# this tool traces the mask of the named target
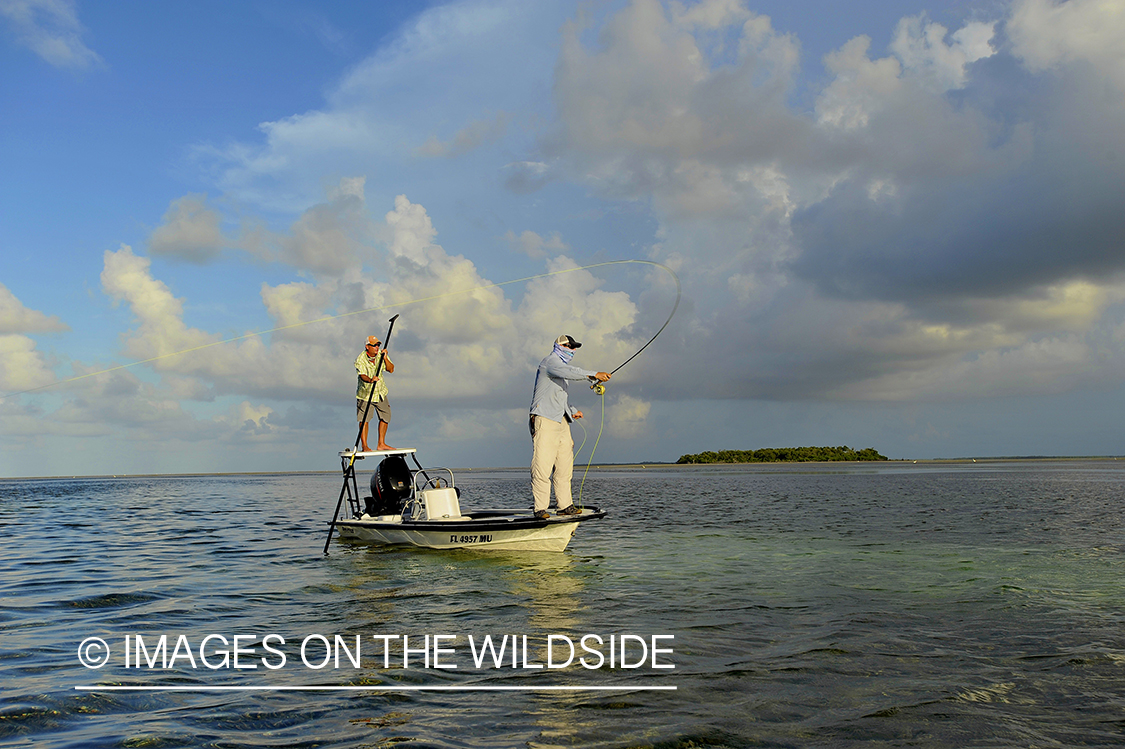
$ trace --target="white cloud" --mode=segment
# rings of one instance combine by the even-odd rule
[[[225,236],[220,228],[223,218],[218,211],[209,206],[204,195],[187,195],[173,201],[163,218],[163,223],[152,232],[148,240],[149,250],[154,255],[203,264],[216,260],[224,247],[243,250],[257,259],[284,263],[300,271],[323,276],[343,276],[371,260],[370,246],[376,239],[376,229],[365,207],[365,177],[343,177],[329,190],[325,201],[302,210],[284,234],[268,230],[260,219],[250,216],[235,217],[243,223],[239,235],[234,237]]]
[[[839,49],[825,56],[825,66],[834,77],[833,82],[819,96],[816,105],[818,123],[846,130],[856,130],[868,127],[872,115],[885,100],[898,93],[902,87],[900,62],[895,57],[887,57],[876,60],[869,59],[870,37],[860,36],[849,41]]]
[[[629,439],[641,436],[650,428],[647,420],[650,413],[652,404],[647,401],[625,394],[615,396],[611,405],[607,407],[607,414],[606,419],[609,433],[618,438]],[[594,416],[587,411],[586,416]]]
[[[1005,28],[1012,42],[1014,52],[1032,71],[1041,71],[1066,63],[1085,61],[1118,85],[1119,89],[1125,89],[1125,46],[1121,43],[1125,35],[1125,6],[1112,0],[1069,0],[1065,2],[1050,0],[1016,0]]]
[[[364,192],[365,178],[344,178],[330,196],[329,202],[316,205],[306,210],[291,226],[288,235],[277,240],[281,248],[279,258],[297,268],[320,274],[339,275],[371,258],[370,243],[374,240],[372,224],[366,208]]]
[[[193,348],[192,354],[153,361],[168,391],[261,404],[287,398],[345,403],[355,383],[350,364],[367,334],[382,334],[385,316],[401,313],[392,348],[399,370],[391,382],[393,398],[503,407],[560,331],[584,340],[580,364],[607,370],[633,353],[651,335],[651,310],[667,308],[667,288],[634,298],[583,270],[563,236],[535,226],[492,233],[554,273],[519,290],[496,287],[475,260],[455,251],[425,207],[398,191],[371,200],[394,205],[380,220],[372,220],[365,177],[339,178],[344,162],[398,158],[394,155],[465,156],[506,165],[511,189],[524,196],[553,180],[569,179],[589,187],[595,198],[629,200],[658,222],[653,243],[639,251],[678,268],[686,291],[680,317],[652,351],[678,352],[667,360],[647,357],[624,372],[639,389],[614,405],[621,433],[640,434],[653,401],[704,395],[721,398],[926,398],[955,391],[951,378],[1014,366],[1038,367],[1045,375],[1008,379],[1029,392],[1084,365],[1099,347],[1121,347],[1099,332],[1121,298],[1110,260],[1105,273],[1059,261],[1058,240],[1018,234],[1024,215],[1050,213],[1049,177],[1033,160],[1048,128],[1000,118],[990,94],[1002,85],[991,23],[971,22],[951,31],[921,16],[901,19],[889,51],[873,51],[867,37],[852,39],[824,59],[831,78],[808,111],[793,106],[800,42],[739,2],[724,0],[683,6],[636,0],[593,29],[574,21],[563,30],[554,89],[559,121],[527,152],[484,147],[498,138],[508,147],[520,108],[473,92],[457,92],[455,114],[432,119],[417,115],[391,94],[460,51],[511,28],[520,11],[512,4],[458,6],[427,11],[397,41],[354,69],[319,110],[265,124],[266,142],[229,152],[225,184],[245,199],[275,178],[287,185],[340,180],[325,201],[306,209],[301,188],[259,203],[300,205],[288,230],[222,240],[219,216],[197,195],[174,202],[152,241],[153,252],[201,258],[222,242],[289,265],[302,277],[261,287],[262,306],[280,331],[234,343],[185,323],[183,302],[128,248],[107,255],[103,284],[108,295],[129,304],[139,323],[124,339],[125,354],[141,360]],[[252,419],[234,412],[221,423],[266,436],[282,416],[250,404]],[[1023,184],[1024,214],[1008,219],[1007,187]],[[1067,244],[1071,256],[1098,255],[1084,238]],[[1030,119],[1059,103],[1047,95],[1028,108]],[[1006,27],[1039,28],[1018,16],[1032,5],[1020,4]]]
[[[636,343],[625,333],[635,320],[636,307],[625,293],[599,291],[602,282],[585,271],[566,272],[576,267],[571,259],[559,256],[550,267],[564,274],[529,283],[517,310],[502,289],[481,275],[475,264],[461,256],[448,254],[436,241],[437,231],[424,207],[398,195],[394,208],[372,231],[382,238],[378,248],[369,248],[370,272],[352,268],[342,275],[330,272],[314,280],[261,286],[263,305],[278,329],[266,335],[224,341],[220,336],[184,324],[184,301],[175,297],[168,285],[153,276],[149,259],[135,255],[129,247],[106,253],[102,285],[111,299],[128,304],[139,325],[124,338],[124,353],[133,360],[148,360],[155,371],[179,379],[166,386],[205,400],[224,395],[344,402],[355,387],[352,363],[368,334],[383,335],[380,311],[401,314],[391,348],[397,369],[390,382],[395,397],[447,400],[502,403],[510,396],[505,387],[521,381],[562,327],[586,338],[588,352],[601,358],[627,355]],[[323,211],[316,231],[330,238],[349,225],[363,223],[364,207],[356,204],[351,211]],[[357,201],[360,181],[346,183],[335,200]],[[298,241],[298,234],[278,240]]]
[[[206,205],[206,196],[192,194],[173,200],[163,218],[163,223],[154,230],[148,240],[149,250],[153,255],[169,257],[199,264],[208,262],[216,258],[222,249],[224,241],[220,228],[220,215]]]
[[[386,214],[385,220],[393,233],[390,248],[391,256],[407,259],[418,265],[425,265],[431,255],[445,253],[432,242],[436,236],[436,232],[428,215],[422,206],[410,203],[404,194],[395,198],[395,208]]]
[[[732,189],[714,169],[737,156],[739,164],[768,162],[774,146],[801,140],[808,125],[789,111],[785,101],[796,71],[798,53],[795,38],[774,32],[768,19],[743,10],[733,16],[746,21],[738,28],[738,45],[732,62],[727,51],[701,47],[696,19],[705,15],[704,10],[670,18],[655,0],[638,0],[608,20],[601,30],[601,42],[595,50],[583,43],[583,26],[573,22],[565,28],[554,93],[560,114],[560,132],[548,147],[565,150],[587,181],[611,196],[631,198],[650,193],[659,201],[682,201],[702,187],[709,196],[695,201],[695,210],[727,211],[733,203]],[[726,4],[710,20],[732,16]]]
[[[1119,254],[1111,249],[1122,220],[1108,198],[1125,188],[1115,152],[1125,153],[1120,108],[1097,98],[1098,78],[1115,69],[1120,48],[1093,34],[1085,57],[1101,65],[1054,90],[1049,81],[1013,82],[994,38],[999,21],[971,21],[952,31],[919,15],[901,19],[887,54],[873,54],[869,37],[856,37],[824,58],[832,80],[817,94],[813,113],[795,109],[788,97],[795,79],[797,43],[740,3],[720,2],[683,8],[639,0],[610,15],[593,33],[579,23],[564,29],[556,89],[560,133],[543,144],[547,157],[603,196],[649,202],[660,225],[649,257],[679,263],[690,320],[682,321],[683,361],[672,361],[673,381],[691,378],[696,391],[722,398],[921,398],[998,392],[1005,377],[996,374],[987,388],[960,381],[993,360],[1042,370],[1006,380],[1013,392],[1038,392],[1057,377],[1074,384],[1092,368],[1092,358],[1121,347],[1099,332],[1121,301]],[[1036,29],[1042,63],[1076,59],[1092,3],[1018,3],[1004,28]],[[649,395],[676,399],[674,387],[658,388]],[[1040,39],[1054,20],[1054,47]],[[1032,11],[1046,9],[1059,16],[1037,21]],[[1096,376],[1120,379],[1111,367]],[[708,362],[698,372],[686,363]],[[1116,16],[1100,22],[1116,29]]]
[[[252,439],[266,437],[277,431],[269,423],[269,418],[274,412],[272,408],[262,405],[256,406],[245,400],[230,407],[226,413],[215,417],[215,421],[229,427],[243,439]]]
[[[257,442],[277,442],[293,436],[292,430],[272,424],[273,408],[244,401],[235,403],[213,417],[198,417],[185,406],[194,394],[184,389],[189,378],[173,376],[155,384],[143,381],[132,371],[119,369],[107,371],[100,366],[73,362],[77,379],[63,383],[66,395],[59,408],[49,411],[34,402],[23,405],[6,402],[0,403],[0,419],[5,439],[18,438],[26,445],[42,447],[43,440],[48,438],[56,444],[76,438],[105,438],[120,450],[122,442],[132,443],[126,463],[145,459],[144,454],[156,442],[165,453],[176,444],[237,444],[242,448],[251,448]],[[8,360],[6,355],[0,361],[0,371]],[[143,463],[134,470],[145,470]],[[0,337],[1,348],[5,337]]]
[[[10,393],[33,389],[50,384],[56,379],[53,373],[37,350],[34,340],[26,336],[11,334],[0,334],[0,393]]]
[[[906,72],[941,91],[962,88],[966,82],[966,65],[996,54],[990,42],[994,34],[994,23],[970,22],[952,35],[950,45],[944,41],[949,31],[943,25],[926,20],[925,15],[903,18],[898,24],[890,49],[899,58]]]
[[[552,233],[549,237],[545,238],[530,230],[525,230],[518,236],[510,229],[505,235],[505,239],[513,249],[533,259],[544,259],[549,252],[558,253],[568,250],[568,246],[562,240],[558,232]]]
[[[637,307],[627,293],[602,291],[599,287],[605,283],[586,270],[558,273],[578,266],[573,260],[564,256],[558,256],[548,261],[548,270],[557,274],[529,282],[515,316],[519,324],[519,339],[522,343],[524,361],[536,363],[549,352],[552,341],[563,332],[573,335],[583,342],[578,365],[593,369],[605,370],[613,362],[621,362],[636,350],[638,342],[629,332],[636,319]]]
[[[187,328],[182,322],[183,302],[173,296],[167,285],[151,276],[149,259],[134,255],[130,246],[122,245],[118,251],[105,251],[101,282],[104,290],[115,302],[124,301],[128,304],[141,323],[139,331],[126,340],[126,353],[136,359],[148,359],[206,345],[219,340],[201,331]]]
[[[219,393],[281,396],[298,392],[314,396],[346,389],[347,371],[330,363],[342,355],[334,335],[322,333],[313,343],[304,343],[292,336],[278,336],[279,340],[269,347],[260,335],[225,342],[221,336],[187,326],[183,319],[183,301],[176,298],[166,284],[152,276],[150,259],[134,255],[127,245],[117,251],[105,253],[105,266],[101,276],[103,289],[114,301],[127,303],[140,324],[134,331],[124,336],[124,354],[135,361],[148,361],[155,371],[199,378],[215,387]],[[286,310],[284,304],[271,299],[274,310]]]
[[[331,309],[340,285],[332,281],[316,284],[305,282],[293,282],[273,286],[263,283],[261,287],[261,297],[266,309],[277,328],[284,329],[275,334],[277,338],[316,340],[323,335],[314,328],[308,327],[307,324],[326,317],[326,310]]]
[[[56,333],[66,331],[70,328],[56,316],[49,316],[41,312],[27,308],[6,286],[0,283],[0,394],[12,393],[41,387],[52,383],[57,379],[32,338],[24,333]]]
[[[20,43],[29,48],[51,65],[60,68],[85,68],[101,62],[101,58],[80,40],[84,30],[78,19],[76,4],[73,0],[0,0],[0,16],[6,20]]]
[[[45,333],[66,331],[71,329],[56,316],[49,316],[41,312],[27,308],[20,301],[7,287],[0,283],[0,335],[14,333]]]
[[[835,77],[817,98],[815,108],[818,125],[846,132],[888,134],[899,140],[921,140],[919,131],[940,133],[942,129],[952,128],[971,154],[979,154],[982,135],[972,131],[979,126],[970,119],[953,114],[940,95],[949,90],[966,86],[966,65],[994,54],[991,44],[994,24],[970,23],[953,34],[951,45],[944,42],[949,30],[918,15],[899,21],[891,47],[895,55],[872,60],[869,56],[871,39],[866,36],[857,37],[825,56],[825,67]],[[876,139],[877,146],[893,153],[910,153],[906,149],[955,153],[951,138],[943,137],[920,150],[905,143],[900,147],[881,138]],[[883,122],[872,122],[881,116]]]

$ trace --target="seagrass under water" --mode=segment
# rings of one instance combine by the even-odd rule
[[[338,491],[336,476],[318,475],[0,481],[0,569],[0,744],[20,746],[350,747],[355,746],[480,747],[917,746],[938,747],[1115,746],[1125,744],[1125,466],[1112,460],[941,465],[879,464],[621,469],[591,471],[583,490],[588,501],[611,511],[606,520],[582,526],[565,554],[500,554],[383,549],[334,542],[330,557],[321,556],[324,526]],[[549,634],[578,641],[586,633],[603,637],[673,635],[659,643],[672,651],[640,666],[540,668]],[[528,497],[526,470],[458,473],[463,506],[518,505]],[[161,634],[194,647],[195,668],[181,655],[171,668],[123,668],[122,638],[140,634],[151,647]],[[309,635],[363,639],[362,662],[311,668],[300,662],[299,643]],[[75,686],[261,686],[365,686],[348,692],[83,691]],[[239,669],[199,664],[199,642],[212,635],[257,635]],[[529,637],[530,657],[475,666],[468,636]],[[115,653],[106,667],[90,671],[77,661],[80,641],[102,637]],[[272,632],[284,638],[285,666],[267,667],[259,638]],[[425,636],[450,636],[440,657],[459,668],[425,667]],[[409,664],[395,644],[385,656],[371,636],[410,636]],[[627,688],[619,691],[534,692],[541,685]],[[326,654],[314,638],[308,652],[314,666]],[[503,686],[508,691],[455,691]]]

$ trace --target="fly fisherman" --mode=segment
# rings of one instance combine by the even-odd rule
[[[385,374],[394,372],[395,368],[384,348],[382,370],[377,377],[376,372],[379,365],[381,341],[375,336],[369,336],[364,351],[358,355],[355,361],[358,382],[356,394],[357,412],[357,421],[362,423],[361,434],[361,450],[369,453],[368,430],[373,413],[378,415],[378,435],[377,450],[390,450],[395,449],[386,444],[386,432],[392,415],[388,400],[388,388],[385,382]]]
[[[530,412],[529,426],[533,441],[533,454],[531,470],[535,518],[548,519],[552,479],[558,515],[574,515],[581,511],[572,504],[571,483],[573,468],[573,441],[570,431],[570,420],[581,418],[583,413],[568,404],[568,380],[595,380],[602,383],[611,379],[609,373],[578,368],[569,364],[580,344],[570,335],[561,335],[556,340],[552,351],[538,366]]]

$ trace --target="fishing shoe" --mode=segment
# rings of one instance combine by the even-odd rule
[[[545,510],[535,511],[534,517],[541,520],[550,518],[550,514]]]
[[[581,510],[572,504],[567,507],[563,509],[557,510],[556,515],[573,515],[580,514]]]

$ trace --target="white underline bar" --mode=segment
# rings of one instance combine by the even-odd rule
[[[236,686],[202,686],[170,685],[162,686],[80,685],[73,688],[82,691],[145,691],[149,692],[164,691],[199,692],[228,691],[385,691],[389,692],[406,691],[675,691],[677,686],[653,686],[649,685],[629,686],[568,686],[562,685],[524,686],[356,686],[352,685],[336,686],[282,686],[260,685]]]

